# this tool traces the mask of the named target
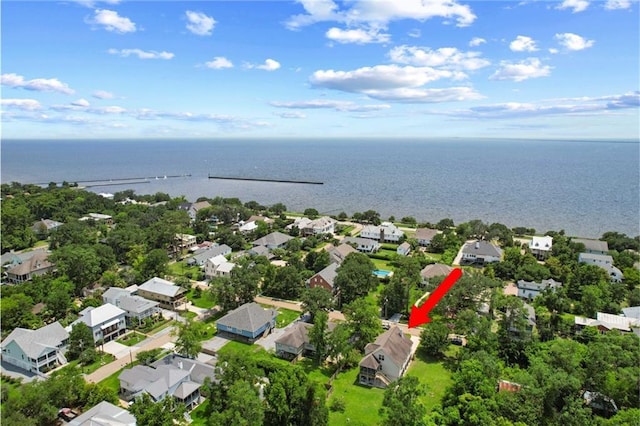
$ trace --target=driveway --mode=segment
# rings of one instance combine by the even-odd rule
[[[129,355],[131,348],[116,341],[111,341],[107,343],[103,347],[104,352],[108,353],[112,355],[117,359],[120,359],[124,357]]]
[[[264,348],[266,351],[275,351],[275,341],[279,339],[287,330],[295,324],[295,321],[283,328],[277,328],[273,329],[271,333],[267,336],[259,339],[254,343]]]
[[[224,337],[218,336],[214,336],[213,338],[206,341],[202,342],[202,349],[210,353],[216,353],[231,340]]]

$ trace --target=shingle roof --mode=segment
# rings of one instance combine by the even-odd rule
[[[554,289],[562,285],[563,284],[552,279],[547,279],[540,282],[531,282],[523,280],[519,280],[515,285],[520,289],[529,289],[539,291],[549,288]]]
[[[334,247],[328,250],[331,257],[333,259],[339,263],[341,263],[348,254],[355,253],[358,251],[351,246],[351,245],[344,243],[336,247]]]
[[[438,276],[447,276],[454,269],[449,266],[444,264],[437,263],[435,264],[428,265],[420,271],[421,276],[426,279],[432,278]]]
[[[612,256],[608,255],[599,254],[587,253],[580,253],[579,256],[580,259],[585,259],[597,261],[613,263],[613,259]]]
[[[191,380],[198,383],[203,383],[206,377],[208,377],[213,380],[216,380],[215,367],[197,360],[183,357],[177,354],[169,354],[163,358],[152,363],[152,367],[158,367],[161,365],[172,365],[172,366],[189,372]]]
[[[277,311],[263,308],[255,302],[249,302],[231,311],[216,322],[225,326],[247,331],[254,332],[277,316]]]
[[[175,296],[185,292],[186,291],[183,287],[178,286],[171,282],[157,277],[155,277],[145,282],[138,288],[146,291],[163,295],[171,297],[175,297]]]
[[[472,254],[483,256],[490,256],[500,258],[502,253],[500,248],[492,244],[485,241],[476,241],[474,242],[470,242],[465,244],[462,250],[463,253]]]
[[[337,268],[340,266],[336,263],[332,263],[317,273],[322,278],[333,287],[333,284],[337,275]]]
[[[119,307],[124,310],[131,313],[142,313],[159,305],[159,302],[151,301],[142,297],[138,296],[125,295],[119,298]]]
[[[189,372],[170,365],[163,365],[153,368],[146,366],[135,366],[129,369],[126,369],[117,377],[121,380],[131,384],[131,388],[136,392],[144,391],[148,393],[156,400],[174,386],[181,382],[189,381]]]
[[[42,250],[34,251],[34,254],[15,267],[9,269],[7,273],[15,275],[25,275],[35,271],[52,267],[54,265],[48,260],[49,254],[47,251]]]
[[[385,354],[389,355],[396,366],[401,367],[408,359],[411,353],[412,345],[412,341],[404,335],[399,327],[394,326],[376,338],[374,343],[367,344],[365,348],[365,353],[368,355],[380,348],[384,350]]]
[[[294,238],[290,236],[279,232],[273,232],[253,242],[252,245],[257,246],[263,245],[265,246],[274,245],[278,246],[283,244]]]
[[[69,334],[61,325],[58,321],[35,330],[31,330],[22,328],[15,328],[0,345],[4,347],[12,341],[16,343],[29,358],[37,359],[45,350],[49,350],[57,347],[61,345],[63,341],[69,339]]]
[[[181,399],[185,399],[186,398],[198,389],[201,385],[197,383],[193,382],[182,382],[175,391],[173,395],[174,396]]]
[[[417,228],[415,234],[415,238],[419,240],[431,240],[438,232],[437,230],[428,228]]]
[[[575,238],[570,241],[577,243],[582,243],[585,247],[586,250],[596,251],[600,251],[606,253],[608,252],[608,243],[605,241],[586,239]]]
[[[308,333],[309,329],[313,326],[310,324],[301,322],[297,322],[284,333],[281,337],[276,340],[276,343],[298,348],[309,342]]]

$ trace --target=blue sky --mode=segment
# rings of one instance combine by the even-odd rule
[[[2,1],[2,137],[10,138],[289,137],[372,137],[639,138],[640,93],[639,5],[637,0],[491,1],[409,0],[194,1]]]

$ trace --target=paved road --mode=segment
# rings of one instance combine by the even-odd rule
[[[85,381],[92,383],[96,383],[102,380],[128,365],[132,359],[135,360],[135,352],[144,351],[167,346],[172,345],[175,340],[175,336],[170,335],[174,327],[169,327],[162,330],[153,336],[146,339],[138,345],[131,347],[131,356],[126,356],[116,360],[100,368],[94,372],[85,376]]]

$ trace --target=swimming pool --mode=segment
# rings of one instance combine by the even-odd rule
[[[380,278],[384,278],[389,277],[394,273],[392,271],[384,270],[375,270],[374,269],[373,274]]]

